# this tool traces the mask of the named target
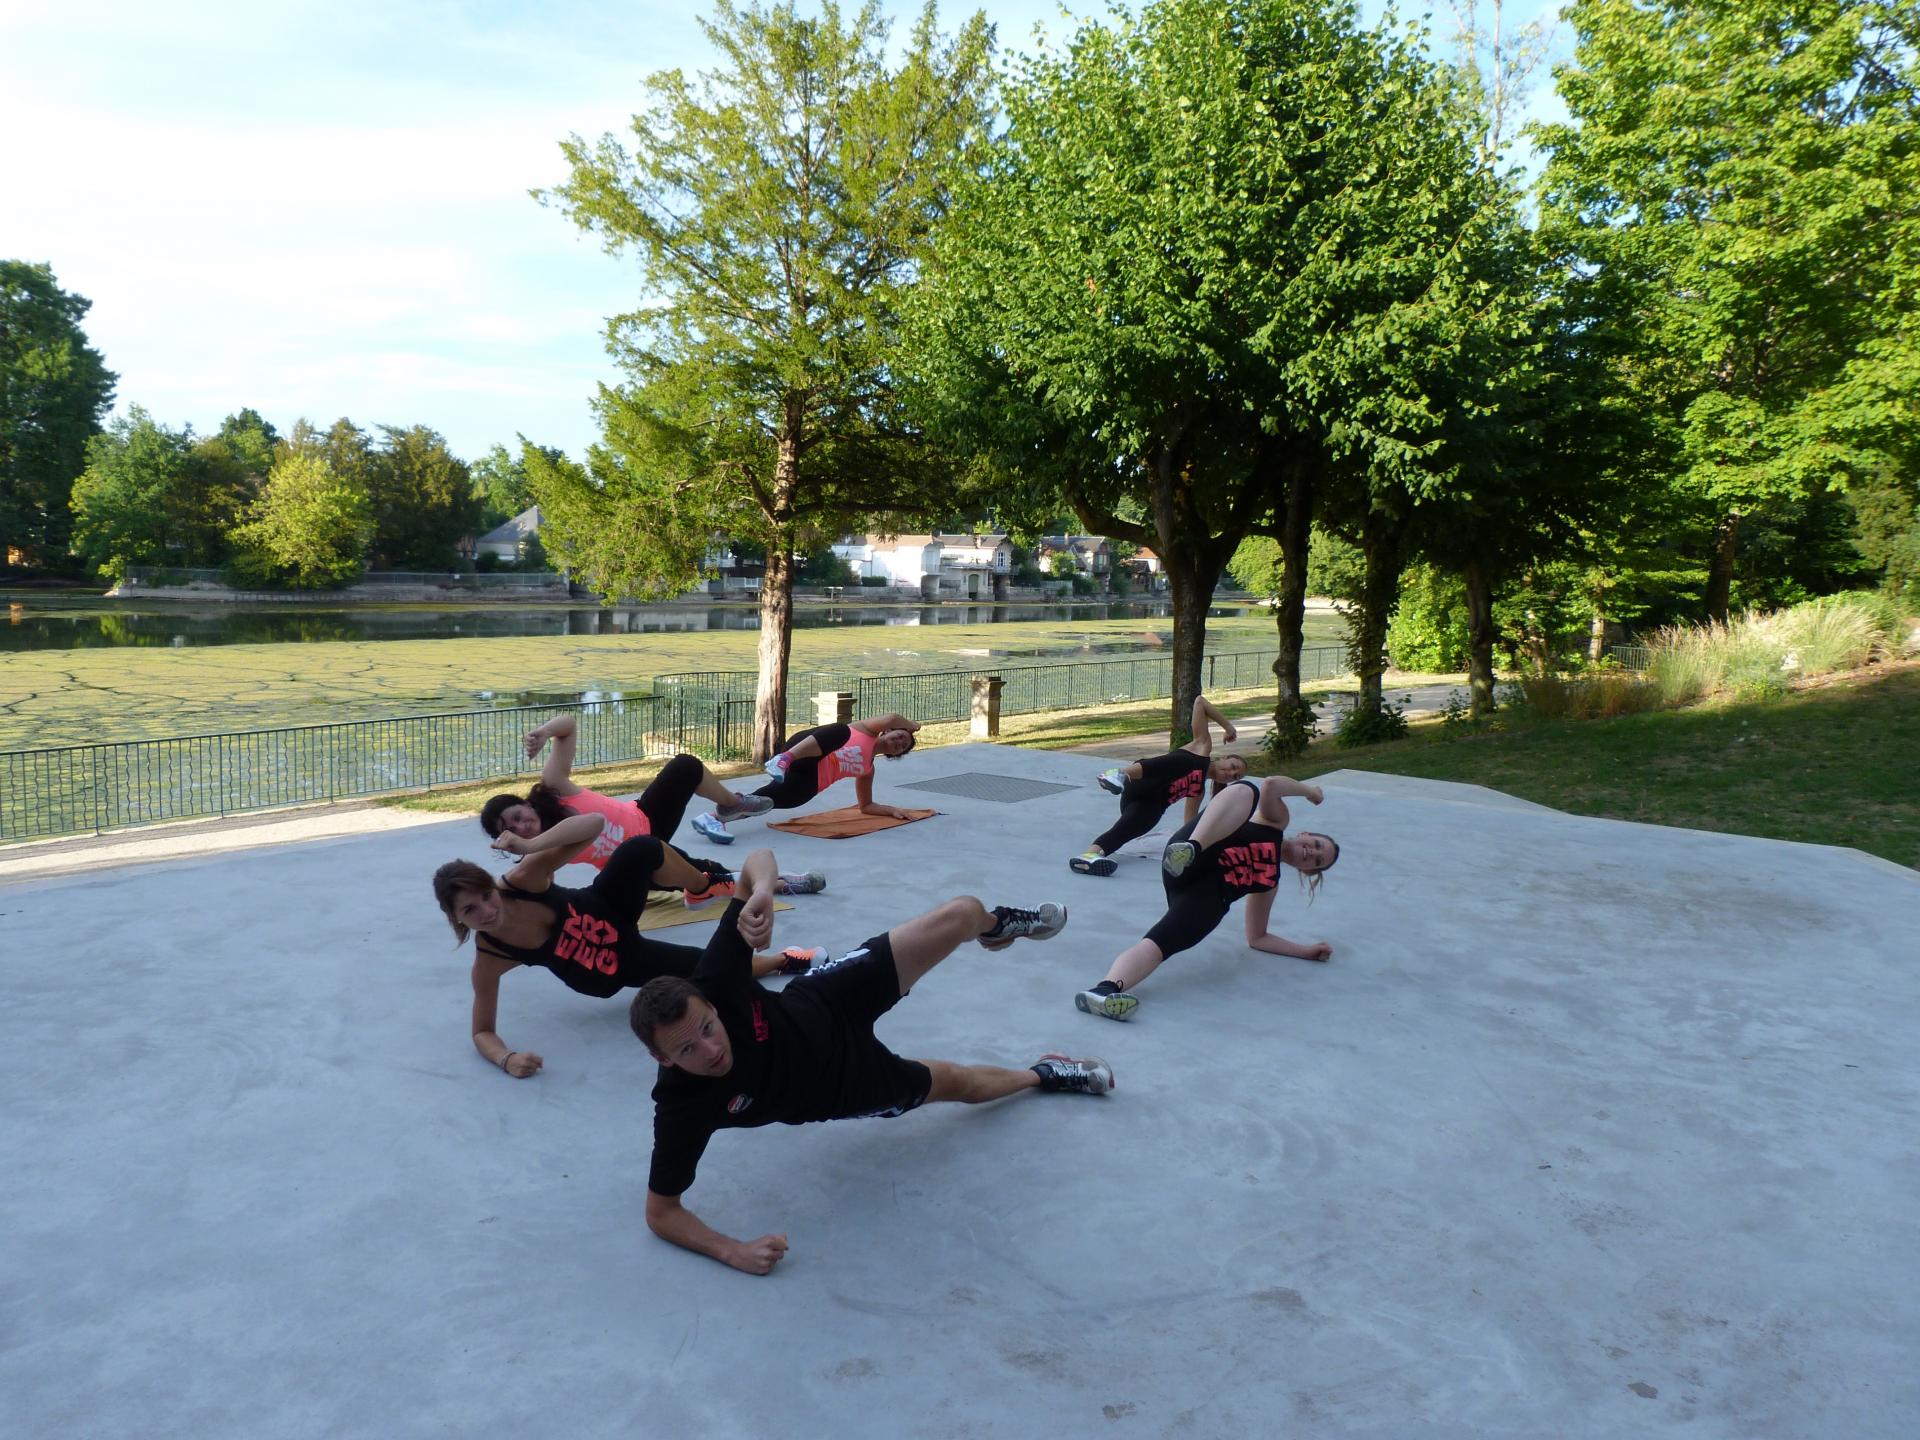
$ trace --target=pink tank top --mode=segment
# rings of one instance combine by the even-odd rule
[[[650,824],[645,814],[634,802],[604,795],[587,789],[575,795],[558,798],[562,807],[574,814],[601,814],[607,821],[600,834],[587,849],[574,857],[574,863],[587,863],[597,870],[602,869],[620,844],[627,838],[650,834]]]
[[[836,750],[823,754],[817,763],[817,790],[823,791],[841,778],[856,778],[871,774],[877,737],[852,726],[848,742]]]

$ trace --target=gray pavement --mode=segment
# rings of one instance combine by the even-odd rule
[[[1275,926],[1336,947],[1328,966],[1248,952],[1237,915],[1150,980],[1130,1026],[1080,1016],[1069,998],[1159,914],[1151,840],[1108,881],[1070,875],[1063,860],[1110,817],[1089,756],[964,745],[884,767],[880,797],[940,806],[936,820],[851,842],[775,838],[784,866],[828,870],[832,888],[782,915],[779,939],[847,945],[952,893],[1070,903],[1072,922],[1056,941],[957,953],[880,1025],[903,1054],[1021,1063],[1054,1046],[1109,1059],[1117,1091],[717,1137],[687,1203],[729,1233],[787,1232],[793,1251],[770,1278],[748,1278],[653,1239],[642,1223],[652,1070],[617,1001],[592,1002],[535,973],[503,985],[501,1031],[548,1062],[523,1083],[483,1065],[467,1043],[467,965],[431,902],[426,878],[442,859],[487,854],[471,820],[14,882],[0,889],[4,1288],[0,1288],[0,1431],[10,1436],[830,1436],[1909,1437],[1920,1432],[1920,1086],[1912,1019],[1920,1002],[1920,876],[1850,851],[1565,816],[1467,787],[1335,773],[1311,822],[1345,847],[1314,906],[1284,883]],[[1017,804],[899,788],[968,771],[1073,785]],[[742,821],[736,856],[766,832]]]

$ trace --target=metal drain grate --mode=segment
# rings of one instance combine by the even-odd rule
[[[904,784],[895,788],[910,790],[920,790],[1002,803],[1016,803],[1056,793],[1074,790],[1079,786],[1029,780],[1017,777],[979,772],[967,772],[938,779]]]

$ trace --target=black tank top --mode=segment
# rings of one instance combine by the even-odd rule
[[[697,949],[646,941],[632,920],[610,909],[591,888],[576,889],[554,886],[542,892],[530,892],[502,884],[501,895],[542,904],[552,912],[555,924],[546,942],[536,949],[519,948],[487,932],[483,937],[493,953],[525,965],[548,969],[574,991],[600,998],[609,998],[625,988],[638,986],[662,974],[688,975],[700,953]]]
[[[1210,848],[1206,858],[1214,870],[1222,895],[1234,900],[1253,894],[1274,890],[1281,865],[1281,847],[1285,831],[1250,817],[1248,821]],[[1245,779],[1233,783],[1249,785],[1259,795],[1259,786]]]

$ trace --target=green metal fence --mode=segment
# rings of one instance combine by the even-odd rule
[[[553,713],[554,704],[0,753],[0,842],[53,837],[474,782],[523,773],[522,735]],[[584,767],[691,752],[715,760],[744,758],[750,752],[754,709],[754,672],[709,672],[657,677],[652,695],[567,703],[580,717],[577,765]],[[1003,678],[1002,714],[1011,715],[1165,698],[1171,687],[1170,655],[990,667]],[[850,691],[857,715],[897,711],[931,723],[965,720],[971,714],[973,669],[872,676],[833,671],[799,672],[789,677],[789,727],[812,724],[812,695],[821,690]],[[1201,681],[1208,690],[1250,689],[1271,684],[1272,653],[1242,652],[1207,656]],[[1313,647],[1302,653],[1302,679],[1335,677],[1345,669],[1341,647]]]

